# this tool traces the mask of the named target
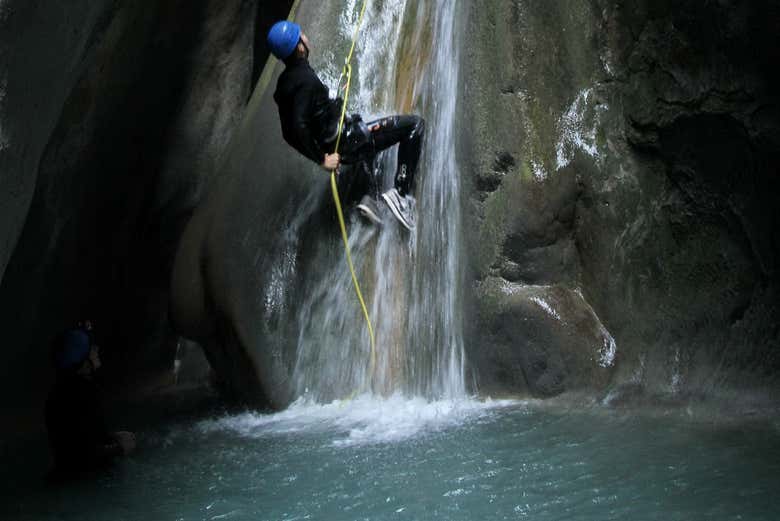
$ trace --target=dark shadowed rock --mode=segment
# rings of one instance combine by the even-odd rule
[[[288,330],[292,321],[283,315],[288,306],[295,312],[296,296],[306,281],[286,279],[305,272],[299,248],[311,247],[324,230],[317,219],[309,219],[320,204],[320,200],[306,200],[314,187],[326,196],[327,176],[317,167],[286,144],[281,135],[278,112],[273,97],[277,77],[284,65],[273,61],[274,73],[266,89],[256,89],[248,105],[246,115],[226,150],[218,171],[218,182],[211,183],[205,198],[186,227],[176,254],[171,284],[171,317],[178,331],[202,344],[226,395],[251,404],[279,408],[289,404],[292,389],[289,381],[298,332]],[[295,20],[308,27],[321,17],[316,4],[302,4]],[[304,239],[294,244],[284,242],[293,234],[286,231],[295,226],[301,226]],[[326,47],[326,42],[318,40],[319,46]]]
[[[110,14],[112,1],[77,1],[66,4],[58,2],[30,2],[23,0],[6,0],[0,6],[0,281],[22,230],[36,186],[37,171],[44,149],[57,122],[64,103],[85,67],[82,58],[95,43],[95,33],[103,30]]]
[[[474,354],[479,371],[480,388],[485,391],[520,392],[528,391],[535,396],[552,396],[567,391],[586,389],[604,389],[609,381],[617,350],[614,340],[582,296],[561,286],[529,286],[510,283],[502,279],[490,277],[480,283],[477,291],[480,299],[481,322],[484,326],[481,343],[484,351]]]
[[[35,414],[38,397],[46,392],[49,378],[47,342],[56,331],[87,315],[96,320],[105,361],[106,381],[132,394],[133,387],[171,380],[178,336],[168,321],[168,294],[174,253],[185,225],[216,170],[221,155],[243,113],[249,93],[255,53],[255,22],[269,23],[257,9],[257,0],[133,2],[10,2],[0,5],[0,137],[0,213],[0,276],[0,328],[8,332],[5,344],[10,375],[3,374],[4,388],[29,388],[24,403],[3,392],[9,407],[29,408]]]
[[[495,321],[483,286],[496,275],[519,284],[548,284],[581,289],[581,293],[616,339],[620,352],[614,383],[648,388],[652,394],[708,395],[725,386],[776,386],[780,368],[778,257],[780,214],[775,207],[780,191],[777,173],[780,166],[778,94],[778,46],[772,42],[780,26],[780,10],[775,2],[618,2],[594,0],[538,2],[492,0],[471,7],[469,32],[470,44],[465,60],[469,134],[461,136],[470,153],[473,191],[469,194],[471,259],[482,317],[471,329],[472,358],[477,365],[491,359],[527,361],[543,353],[549,367],[557,367],[555,356],[528,344],[538,333],[517,328],[502,344],[485,343],[482,331]],[[497,175],[498,156],[515,160]]]

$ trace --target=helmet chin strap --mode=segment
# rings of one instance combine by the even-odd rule
[[[310,54],[310,50],[308,46],[303,40],[304,39],[299,39],[299,43],[304,45],[305,51],[305,55],[304,57],[307,61],[308,59]]]

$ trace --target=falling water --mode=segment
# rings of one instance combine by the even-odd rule
[[[353,216],[349,223],[349,241],[376,333],[376,369],[370,372],[370,346],[367,328],[354,293],[341,245],[334,240],[318,242],[312,265],[317,271],[299,305],[297,320],[299,333],[293,379],[296,395],[320,401],[342,398],[359,389],[385,395],[396,393],[434,398],[450,398],[464,395],[464,360],[459,302],[459,233],[460,227],[459,174],[455,160],[454,125],[458,83],[458,46],[455,41],[455,16],[458,2],[450,0],[421,1],[387,0],[369,2],[356,55],[355,80],[349,110],[361,113],[365,119],[400,113],[416,113],[426,118],[426,136],[416,186],[418,226],[412,234],[403,231],[383,207],[385,226],[377,228],[367,225]],[[358,6],[354,0],[344,2],[339,19],[341,39],[348,40],[354,31]],[[341,57],[325,56],[325,63],[312,63],[334,90]],[[377,164],[383,175],[384,190],[392,187],[395,162],[395,148],[381,155]]]

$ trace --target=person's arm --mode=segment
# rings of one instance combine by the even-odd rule
[[[322,166],[325,159],[325,155],[319,148],[313,135],[311,127],[309,123],[310,114],[309,114],[311,102],[315,88],[311,85],[304,85],[296,93],[293,101],[292,120],[292,130],[295,135],[294,146],[301,154],[318,164]]]

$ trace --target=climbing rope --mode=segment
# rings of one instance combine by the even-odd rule
[[[373,377],[376,361],[375,335],[366,304],[360,288],[351,255],[343,212],[336,180],[337,170],[333,169],[330,178],[332,193],[338,217],[346,254],[347,263],[350,271],[355,291],[361,306],[368,330],[371,350],[370,357],[369,374]],[[348,54],[339,81],[340,86],[343,77],[346,81],[344,89],[344,98],[338,126],[337,138],[334,153],[338,151],[341,139],[351,84],[352,69],[351,62],[368,0],[363,0],[362,5]]]

